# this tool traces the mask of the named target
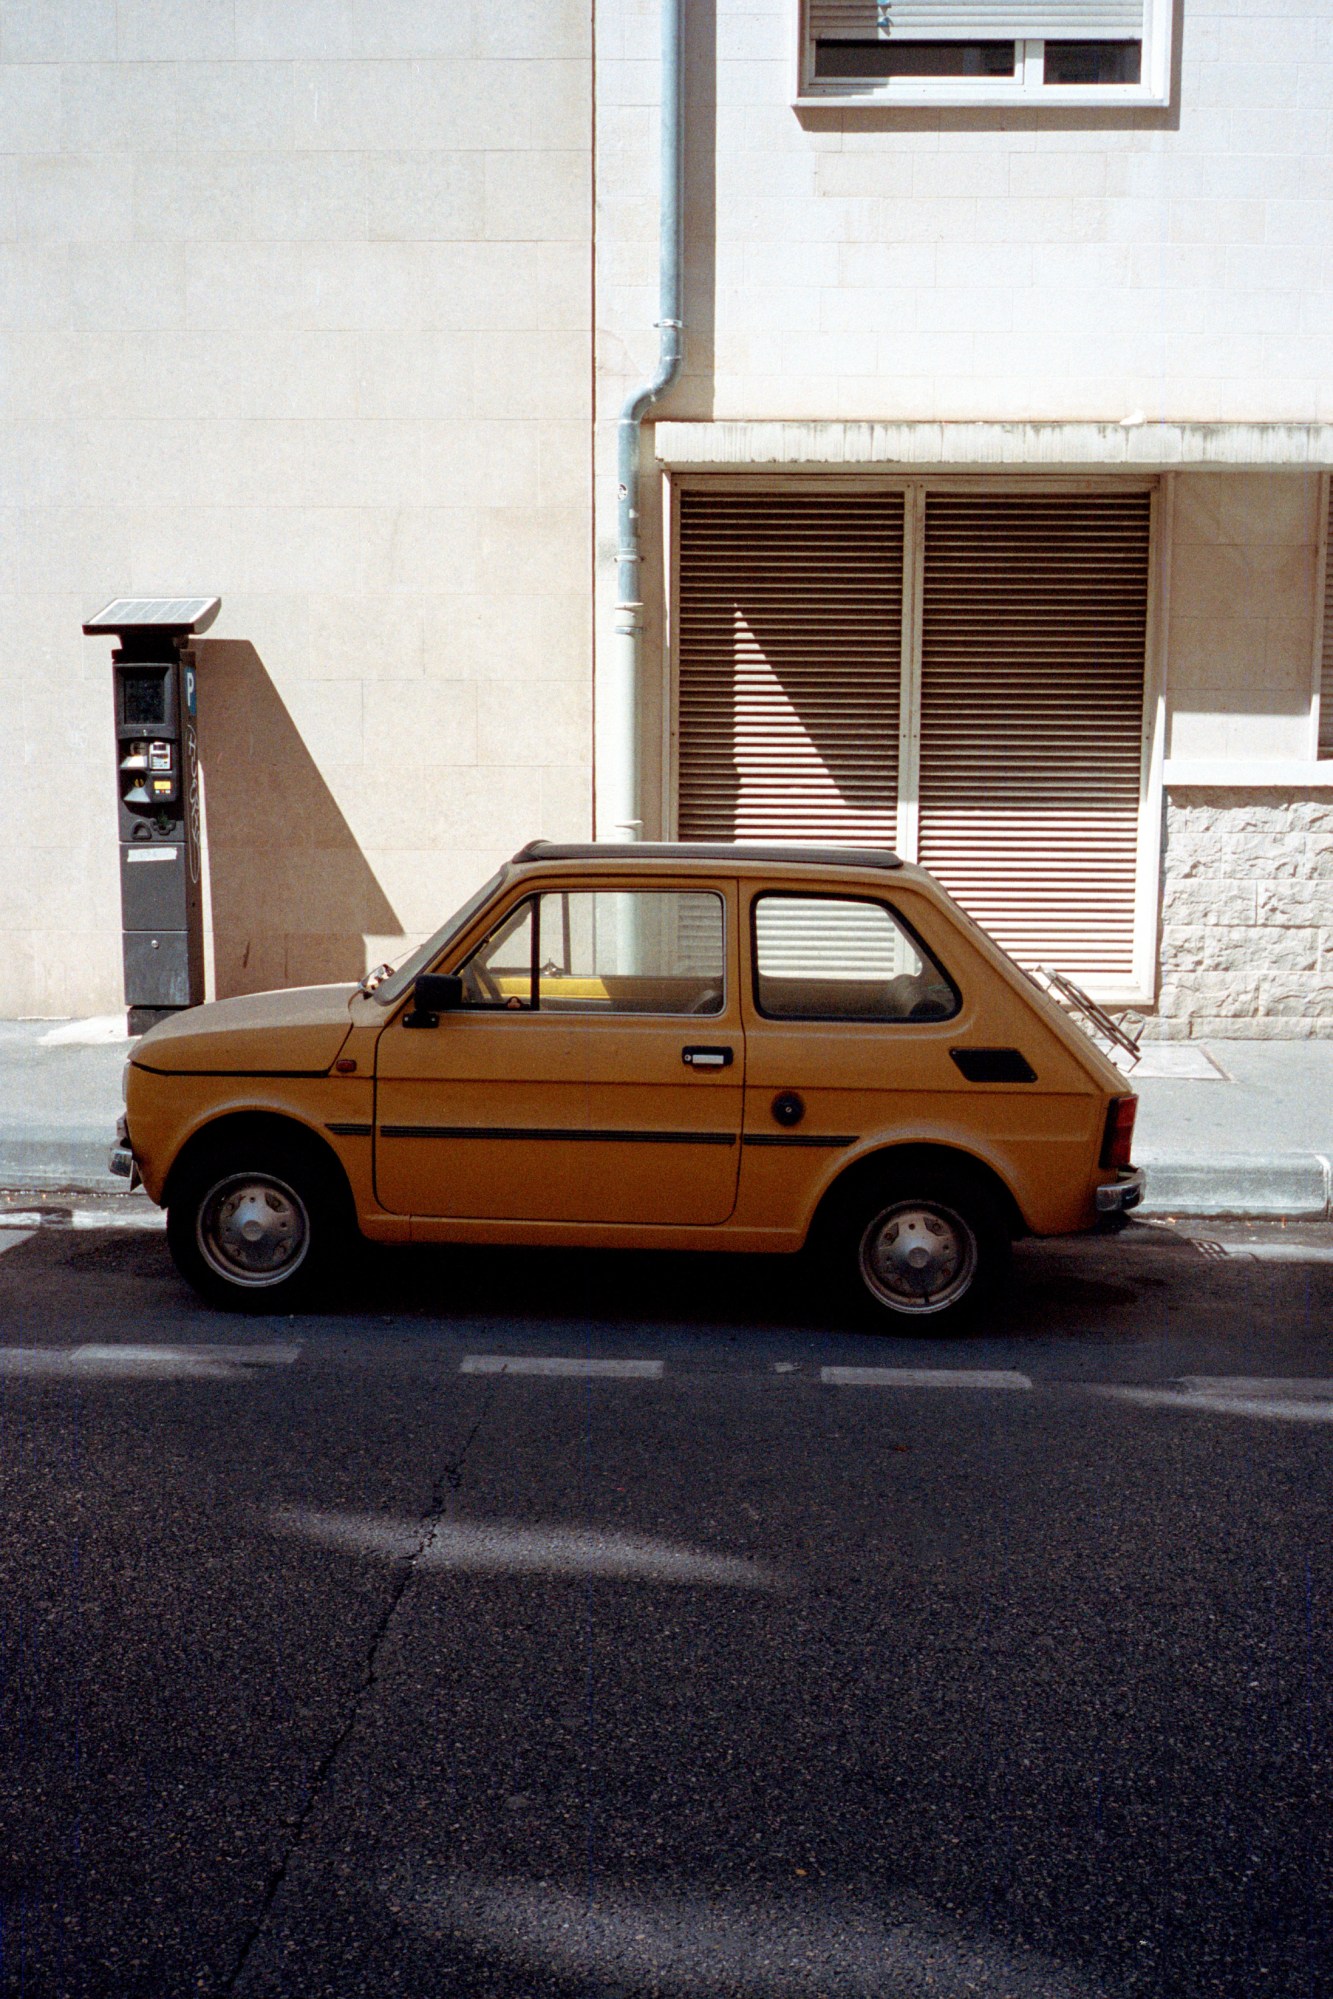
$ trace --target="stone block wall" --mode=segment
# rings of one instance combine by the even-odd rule
[[[1255,1039],[1333,1038],[1333,790],[1286,791],[1182,787],[1168,793],[1164,863],[1159,1006],[1144,1033],[1153,1040],[1216,1037]]]

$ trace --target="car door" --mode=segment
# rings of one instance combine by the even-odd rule
[[[897,910],[881,897],[846,892],[763,889],[752,894],[747,915],[749,946],[743,1213],[755,1225],[783,1225],[807,1212],[813,1192],[826,1178],[830,1154],[848,1152],[868,1133],[891,1130],[895,1123],[925,1122],[961,1079],[948,1054],[961,1001],[954,983]]]
[[[390,1212],[437,1218],[708,1226],[726,1221],[736,1199],[744,1073],[732,882],[601,888],[590,881],[535,886],[505,907],[491,932],[460,967],[464,1004],[424,1031],[395,1020],[382,1032],[377,1051],[375,1170],[377,1197]]]

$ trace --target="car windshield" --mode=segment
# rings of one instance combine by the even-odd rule
[[[392,1005],[404,994],[420,972],[427,968],[503,884],[509,870],[502,868],[453,913],[436,933],[414,951],[395,971],[376,986],[370,996],[383,1006]]]

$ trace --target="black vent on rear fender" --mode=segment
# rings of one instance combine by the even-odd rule
[[[1013,1048],[974,1048],[952,1048],[951,1058],[967,1081],[982,1083],[1028,1083],[1036,1080],[1036,1073],[1021,1052]]]

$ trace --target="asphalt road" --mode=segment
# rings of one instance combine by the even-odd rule
[[[1333,1261],[1220,1259],[1163,1230],[1021,1251],[1011,1300],[970,1339],[887,1341],[829,1328],[791,1265],[707,1260],[381,1252],[340,1314],[248,1321],[210,1314],[179,1286],[159,1234],[41,1226],[0,1254],[0,1991],[30,1999],[180,1999],[189,1994],[498,1999],[852,1999],[1318,1998],[1333,1991],[1333,1541]],[[925,1369],[925,1379],[824,1378],[824,1369]]]

